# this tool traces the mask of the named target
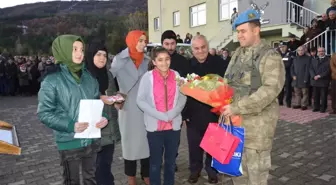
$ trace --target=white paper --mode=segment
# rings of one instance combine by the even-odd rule
[[[1,140],[10,144],[13,144],[13,137],[11,131],[7,130],[4,130],[0,129],[0,140]]]
[[[281,59],[284,61],[288,61],[290,59],[286,58]]]
[[[86,99],[80,101],[79,111],[78,122],[85,122],[89,123],[89,124],[88,128],[81,133],[77,133],[73,136],[76,138],[101,138],[101,129],[96,127],[96,123],[97,123],[101,120],[104,104],[101,100],[92,100]]]

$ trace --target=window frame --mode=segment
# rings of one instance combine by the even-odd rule
[[[189,24],[191,28],[202,26],[206,25],[207,23],[207,9],[206,2],[202,2],[204,3],[197,4],[189,7],[189,18],[190,24]],[[202,12],[204,11],[205,13],[205,23],[203,24],[201,24],[200,25],[199,20],[197,20],[197,24],[195,25],[193,25],[193,15],[196,14],[197,14],[197,17],[200,12]],[[203,9],[199,10],[198,7],[203,5],[206,7]],[[195,12],[192,11],[193,7],[194,8],[197,7],[197,11]]]
[[[177,11],[173,12],[173,26],[176,27],[180,26],[181,22],[181,16],[180,11]],[[178,25],[176,20],[175,18],[175,15],[178,15]]]
[[[231,19],[231,14],[232,16],[231,10],[232,12],[233,8],[237,8],[237,12],[238,10],[238,0],[226,0],[229,2],[225,3],[222,3],[223,0],[218,0],[219,13],[218,15],[219,21],[226,21]],[[228,6],[228,10],[227,10],[229,13],[228,18],[223,18],[222,15],[222,7],[223,5],[227,5]],[[231,3],[233,2],[236,2],[237,6],[235,7],[231,7]]]
[[[159,31],[160,29],[160,17],[155,17],[153,20],[154,27],[154,31]],[[157,21],[157,25],[156,27],[156,23]]]

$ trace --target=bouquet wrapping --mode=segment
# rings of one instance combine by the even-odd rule
[[[212,107],[213,107],[211,111],[215,113],[220,114],[224,111],[223,107],[231,103],[234,93],[233,88],[229,86],[221,76],[214,74],[208,74],[204,76],[200,77],[199,75],[192,73],[193,74],[188,74],[186,78],[180,77],[178,76],[176,79],[180,87],[180,91],[184,94]],[[241,121],[239,116],[235,116],[231,118],[235,125],[240,125]]]

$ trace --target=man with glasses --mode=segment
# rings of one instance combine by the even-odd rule
[[[291,76],[293,80],[292,84],[294,88],[295,96],[296,100],[293,109],[298,109],[307,110],[308,104],[309,106],[308,97],[309,79],[309,69],[311,61],[311,58],[307,55],[305,53],[305,48],[304,46],[300,46],[297,50],[297,56],[294,58],[292,67],[291,68]]]
[[[324,113],[325,113],[327,109],[328,103],[327,105],[328,99],[328,90],[330,82],[330,58],[325,55],[325,50],[323,47],[319,47],[318,50],[318,57],[317,59],[313,59],[310,66],[310,74],[311,86],[313,86],[314,98],[314,105],[313,112],[321,111],[319,112]]]
[[[204,152],[202,148],[200,148],[200,144],[209,123],[214,122],[218,122],[218,116],[211,112],[211,107],[192,98],[188,98],[186,107],[187,127],[187,135],[189,150],[189,165],[190,175],[188,179],[188,183],[197,183],[204,165],[203,158],[204,160]],[[190,59],[190,72],[203,76],[209,74],[215,74],[223,76],[226,68],[223,64],[223,60],[218,56],[213,56],[209,54],[209,47],[207,39],[204,35],[197,35],[192,38],[192,48],[193,58]],[[208,181],[210,184],[214,184],[218,183],[217,171],[211,167],[212,158],[213,157],[206,153],[205,165],[205,169],[208,175]]]

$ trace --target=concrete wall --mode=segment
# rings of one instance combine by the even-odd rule
[[[210,40],[222,40],[228,35],[232,33],[231,25],[229,20],[219,21],[219,0],[161,0],[162,14],[162,26],[161,30],[154,31],[154,17],[160,17],[160,0],[148,0],[149,42],[160,42],[161,38],[161,32],[170,29],[181,35],[183,40],[188,32],[195,36],[197,31],[204,35]],[[206,2],[206,11],[207,21],[205,25],[194,27],[190,27],[190,7],[200,4]],[[173,27],[173,12],[180,11],[180,26]]]
[[[286,10],[287,12],[286,5],[286,1],[284,0],[254,0],[255,3],[260,7],[268,2],[269,2],[269,5],[264,9],[265,13],[262,17],[265,19],[269,19],[271,25],[282,24],[286,23]],[[240,0],[238,4],[238,5],[240,12],[242,12],[246,10],[251,8],[250,0]]]
[[[331,7],[330,6],[330,0],[305,0],[304,6],[308,8],[317,13],[321,14],[326,12],[327,8]]]

